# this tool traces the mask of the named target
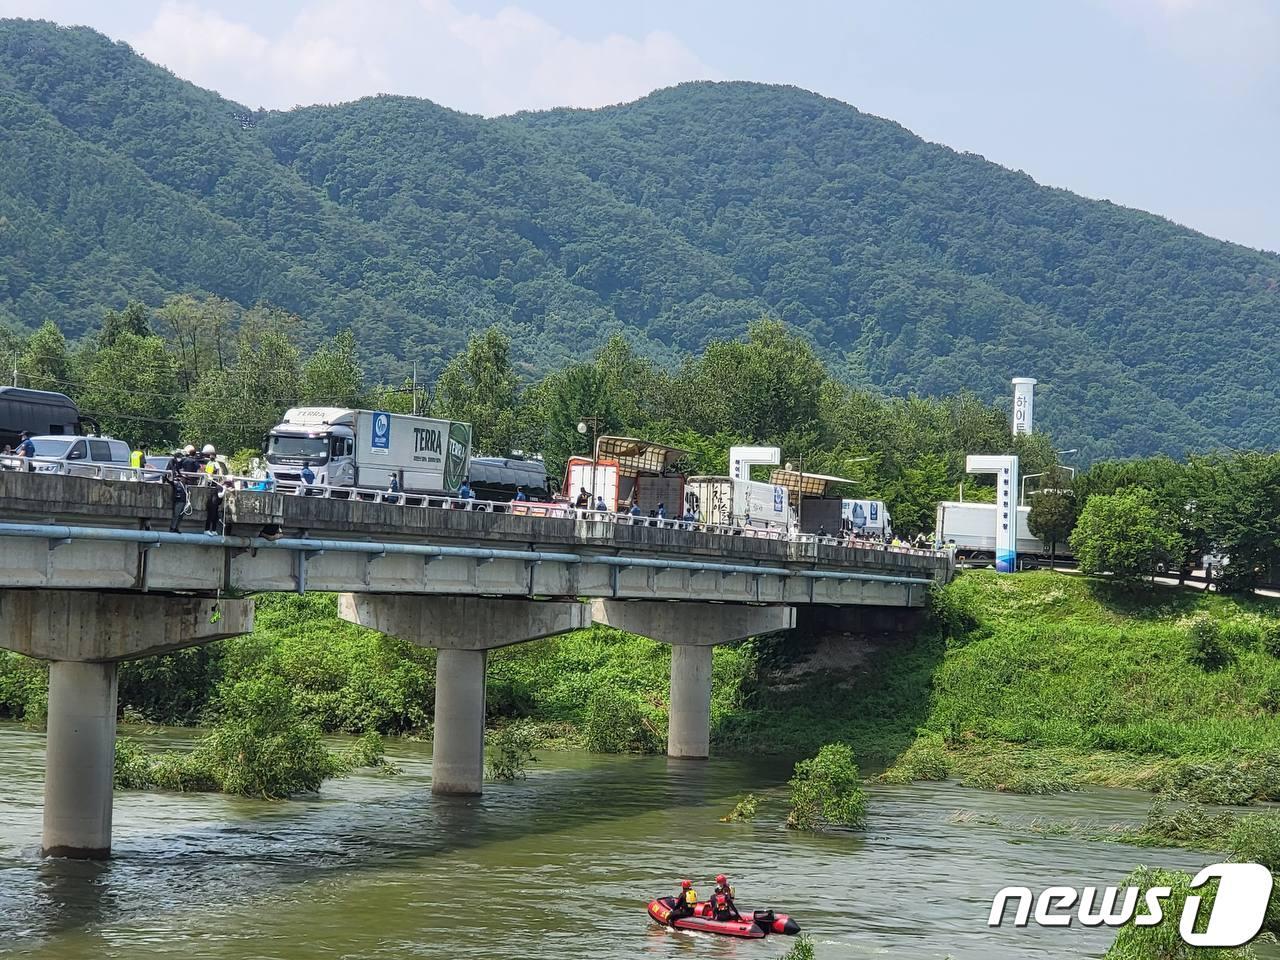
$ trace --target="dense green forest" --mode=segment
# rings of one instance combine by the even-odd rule
[[[921,140],[897,125],[801,90],[741,83],[681,85],[627,105],[592,111],[561,110],[483,120],[411,98],[389,97],[282,112],[256,112],[187,83],[91,30],[0,20],[0,323],[30,330],[51,319],[74,341],[91,332],[106,307],[119,310],[133,297],[155,309],[173,294],[215,295],[245,310],[260,304],[301,318],[295,334],[305,350],[350,327],[361,362],[379,379],[399,381],[414,360],[433,378],[477,331],[496,324],[510,336],[515,369],[527,378],[590,354],[618,332],[666,368],[768,315],[796,327],[842,382],[893,394],[949,395],[968,387],[987,400],[1004,397],[1012,374],[1040,378],[1039,421],[1084,458],[1280,444],[1280,353],[1280,259],[1199,235],[1157,217],[1036,185],[1029,177]]]

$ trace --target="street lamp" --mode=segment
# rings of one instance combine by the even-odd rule
[[[584,436],[590,431],[592,438],[592,463],[589,483],[591,500],[587,509],[593,508],[597,495],[595,484],[595,475],[598,453],[598,433],[604,419],[597,415],[581,417],[577,425],[577,431]]]

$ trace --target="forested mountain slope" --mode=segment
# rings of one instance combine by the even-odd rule
[[[922,140],[895,124],[798,89],[739,83],[682,85],[626,105],[595,111],[562,110],[485,120],[410,98],[380,97],[337,106],[259,113],[195,87],[90,30],[0,20],[0,318],[29,327],[51,318],[77,336],[131,296],[155,303],[171,292],[207,291],[248,305],[263,299],[301,315],[314,336],[353,326],[373,371],[400,373],[399,360],[418,359],[429,374],[477,329],[497,321],[510,330],[523,363],[540,370],[583,354],[620,329],[669,362],[770,312],[804,330],[843,377],[894,392],[948,393],[969,385],[988,397],[1004,395],[1013,374],[1040,378],[1038,418],[1060,441],[1096,456],[1280,443],[1280,258],[1211,239],[1150,215],[1037,185],[1029,177]]]

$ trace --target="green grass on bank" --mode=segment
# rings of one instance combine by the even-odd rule
[[[934,673],[929,708],[917,741],[889,774],[901,780],[953,775],[979,786],[1040,792],[1091,783],[1200,791],[1200,799],[1233,802],[1280,797],[1280,669],[1273,645],[1280,607],[1271,601],[1157,587],[1133,591],[1103,581],[1046,572],[1004,576],[988,572],[967,572],[934,599],[945,652]],[[1221,658],[1207,667],[1193,638],[1205,622],[1221,647]]]

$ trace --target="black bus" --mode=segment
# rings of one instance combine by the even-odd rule
[[[515,497],[517,485],[523,488],[526,495],[530,501],[550,501],[552,493],[544,462],[537,460],[525,460],[506,458],[473,457],[470,462],[469,483],[477,499],[499,502],[511,501]]]
[[[81,416],[75,404],[69,397],[61,393],[0,385],[0,450],[5,446],[16,447],[23,431],[29,431],[35,435],[77,435],[86,433],[86,425],[92,428],[91,432],[98,433],[97,422]]]

